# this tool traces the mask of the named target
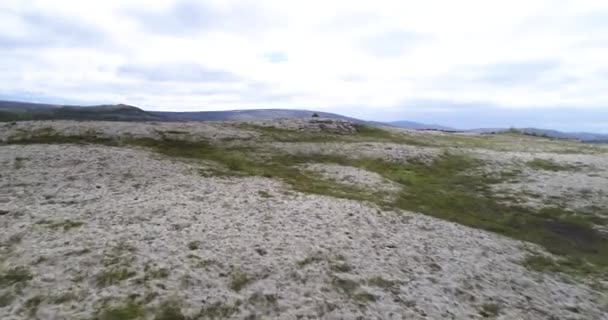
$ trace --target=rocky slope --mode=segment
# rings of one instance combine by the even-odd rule
[[[487,146],[508,146],[506,140],[484,146],[452,147],[461,136],[430,136],[436,145],[415,145],[430,137],[401,132],[387,137],[376,131],[364,134],[355,126],[340,132],[328,128],[349,127],[343,123],[276,123],[140,124],[59,121],[22,123],[0,126],[0,221],[0,319],[378,319],[608,319],[608,299],[605,278],[531,269],[526,262],[530,255],[554,257],[541,246],[403,209],[366,196],[413,191],[413,185],[372,170],[374,166],[348,166],[346,161],[387,161],[391,163],[430,163],[444,152],[463,152],[483,161],[487,174],[509,166],[522,169],[518,180],[494,185],[501,192],[522,183],[538,194],[546,190],[547,201],[566,195],[557,186],[578,181],[574,188],[590,183],[599,195],[608,192],[606,150],[599,146],[590,150],[582,146],[578,155],[548,152],[534,154],[518,150],[537,143],[539,150],[545,142],[526,137],[512,141],[510,151],[497,151]],[[274,156],[280,156],[284,164],[295,156],[308,159],[313,153],[313,160],[255,175]],[[170,145],[161,150],[149,141],[172,139],[172,147],[189,140],[190,148],[205,148],[202,155],[187,152],[178,157]],[[583,169],[554,171],[527,165],[534,159],[551,160],[553,164],[577,166]],[[571,150],[579,145],[565,143],[545,148]],[[597,196],[593,205],[606,205],[606,197]],[[311,185],[301,185],[289,178],[298,174],[299,183],[306,179]],[[524,184],[525,179],[533,179],[537,184]],[[237,162],[237,153],[245,158]]]

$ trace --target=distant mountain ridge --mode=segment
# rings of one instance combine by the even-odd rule
[[[575,140],[585,142],[601,142],[603,143],[608,142],[608,134],[604,134],[583,132],[564,132],[550,129],[530,128],[481,128],[479,129],[468,130],[468,132],[472,132],[488,134],[507,133],[505,132],[514,131],[524,134],[534,136],[552,138],[556,139]]]
[[[363,124],[396,127],[415,130],[427,130],[473,132],[490,134],[506,132],[513,129],[507,128],[488,128],[465,130],[460,130],[435,124],[427,124],[410,121],[376,122],[363,120],[332,113],[306,110],[282,109],[262,109],[215,111],[180,112],[145,111],[134,106],[124,104],[110,105],[84,106],[47,104],[0,100],[0,122],[34,120],[77,120],[134,121],[241,121],[286,118],[310,118],[315,114],[322,118],[339,119]],[[586,142],[608,142],[608,134],[602,134],[582,132],[563,132],[555,130],[532,128],[516,129],[525,134],[561,139],[571,139]]]

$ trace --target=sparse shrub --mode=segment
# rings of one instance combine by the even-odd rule
[[[225,304],[221,302],[216,302],[207,306],[203,307],[200,312],[200,318],[205,319],[223,319],[228,318],[239,310],[240,301],[236,301],[238,302],[233,305]]]
[[[277,296],[273,294],[264,294],[260,292],[255,293],[249,297],[248,302],[251,304],[262,307],[276,307],[277,303]]]
[[[321,254],[317,253],[312,255],[311,255],[302,260],[297,262],[297,265],[301,268],[302,268],[310,264],[316,263],[324,261],[324,259]]]
[[[100,287],[104,287],[120,283],[122,281],[131,278],[137,274],[133,271],[123,267],[114,267],[116,268],[111,268],[102,272],[96,276],[96,284]]]
[[[332,263],[330,266],[331,270],[335,272],[346,273],[352,271],[352,267],[346,263],[342,262],[338,263]]]
[[[14,267],[10,269],[0,272],[0,287],[8,286],[19,283],[24,283],[32,279],[33,277],[31,273],[27,267],[21,266],[17,266],[19,267]]]
[[[384,289],[389,289],[393,288],[398,285],[398,282],[384,279],[383,277],[377,276],[378,277],[373,277],[368,279],[367,283],[369,284],[367,285],[373,286]]]
[[[28,315],[33,316],[37,313],[39,305],[44,301],[43,297],[39,295],[36,295],[26,300],[24,304],[24,307],[28,309]]]
[[[258,193],[261,196],[259,197],[266,198],[272,198],[272,195],[268,192],[263,190],[259,190]]]
[[[63,231],[68,231],[71,229],[79,227],[83,225],[85,223],[76,221],[69,220],[59,221],[55,221],[43,219],[43,220],[38,221],[37,224],[44,225],[54,230],[59,229],[63,229]]]
[[[188,249],[191,250],[195,250],[199,249],[200,245],[200,241],[192,241],[188,243]]]
[[[186,317],[182,314],[181,310],[176,301],[169,301],[164,303],[160,306],[154,319],[157,320],[186,320]]]
[[[359,287],[359,283],[353,280],[340,278],[338,277],[333,277],[331,284],[341,292],[349,296],[352,296]]]
[[[14,169],[17,170],[22,169],[24,166],[24,162],[29,158],[21,157],[15,157],[14,162]]]
[[[377,301],[378,297],[370,293],[366,292],[358,292],[360,293],[356,293],[353,297],[354,300],[362,304],[366,304],[368,303]]]
[[[142,306],[132,301],[120,306],[108,307],[96,312],[96,314],[93,318],[93,320],[134,320],[142,318],[145,314],[144,310]]]
[[[486,303],[481,306],[481,310],[479,312],[480,315],[486,318],[498,316],[500,312],[500,307],[498,304],[494,303]]]
[[[156,269],[148,270],[146,273],[145,278],[146,280],[151,279],[163,279],[168,277],[169,275],[169,270],[165,268],[159,268],[161,269]]]
[[[2,308],[8,306],[14,301],[15,297],[13,293],[7,291],[5,292],[0,294],[0,308]]]
[[[255,280],[247,274],[239,270],[235,270],[231,275],[230,284],[230,288],[233,290],[238,292],[249,284]]]
[[[569,165],[565,165],[559,164],[551,160],[541,159],[537,158],[535,159],[527,162],[526,165],[531,168],[536,170],[555,171],[553,172],[560,171],[567,171],[576,169],[576,167]]]
[[[77,294],[73,292],[66,292],[61,294],[54,296],[50,298],[50,302],[54,304],[62,304],[70,301],[77,300],[79,298]]]

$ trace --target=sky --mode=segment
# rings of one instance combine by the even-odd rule
[[[1,0],[0,5],[0,99],[73,104],[127,103],[147,110],[186,111],[267,108],[307,109],[338,113],[369,120],[386,121],[406,120],[440,124],[460,128],[528,126],[574,131],[608,132],[608,0],[539,0],[513,1],[478,0],[440,1],[381,0],[367,1],[211,0],[207,1],[179,0],[158,1],[139,0],[69,1]]]

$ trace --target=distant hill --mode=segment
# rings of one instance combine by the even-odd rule
[[[383,126],[389,126],[417,130],[464,131],[490,134],[506,132],[513,129],[507,128],[486,128],[467,130],[459,130],[445,126],[408,121],[381,122],[367,121],[332,113],[303,110],[281,109],[266,109],[192,112],[166,112],[146,111],[136,107],[124,104],[110,105],[83,106],[45,104],[11,101],[0,101],[0,122],[31,120],[94,120],[117,121],[242,121],[287,118],[310,118],[315,114],[322,118],[339,119],[363,124]],[[608,134],[601,134],[581,132],[563,132],[555,130],[532,128],[522,128],[517,130],[524,134],[561,139],[569,139],[595,143],[608,143]]]
[[[322,118],[338,119],[357,123],[373,125],[388,125],[380,122],[367,121],[332,113],[307,110],[279,109],[264,109],[242,110],[185,112],[168,112],[146,111],[136,107],[122,104],[116,105],[84,106],[74,106],[31,103],[8,101],[0,101],[0,121],[41,120],[56,120],[60,119],[73,120],[100,120],[123,121],[242,121],[287,118],[309,118],[316,115]]]
[[[61,119],[70,120],[97,120],[120,121],[159,121],[163,118],[147,112],[136,107],[122,104],[115,105],[83,106],[73,106],[42,104],[6,101],[0,101],[0,121],[41,120],[57,120]]]
[[[292,118],[310,118],[315,114],[322,118],[326,118],[346,120],[356,123],[367,123],[367,121],[331,113],[306,110],[278,109],[253,109],[251,110],[208,111],[190,112],[148,112],[151,114],[159,116],[171,121],[241,121],[267,119]]]
[[[392,126],[409,129],[418,130],[429,130],[450,131],[462,131],[456,129],[444,126],[433,124],[426,124],[417,122],[409,121],[396,121],[392,122],[386,123]]]
[[[503,133],[514,130],[523,134],[534,136],[545,137],[557,139],[577,140],[583,142],[604,143],[608,142],[608,134],[604,134],[581,132],[564,132],[550,129],[528,128],[483,128],[479,129],[467,130],[473,132],[490,134]]]

